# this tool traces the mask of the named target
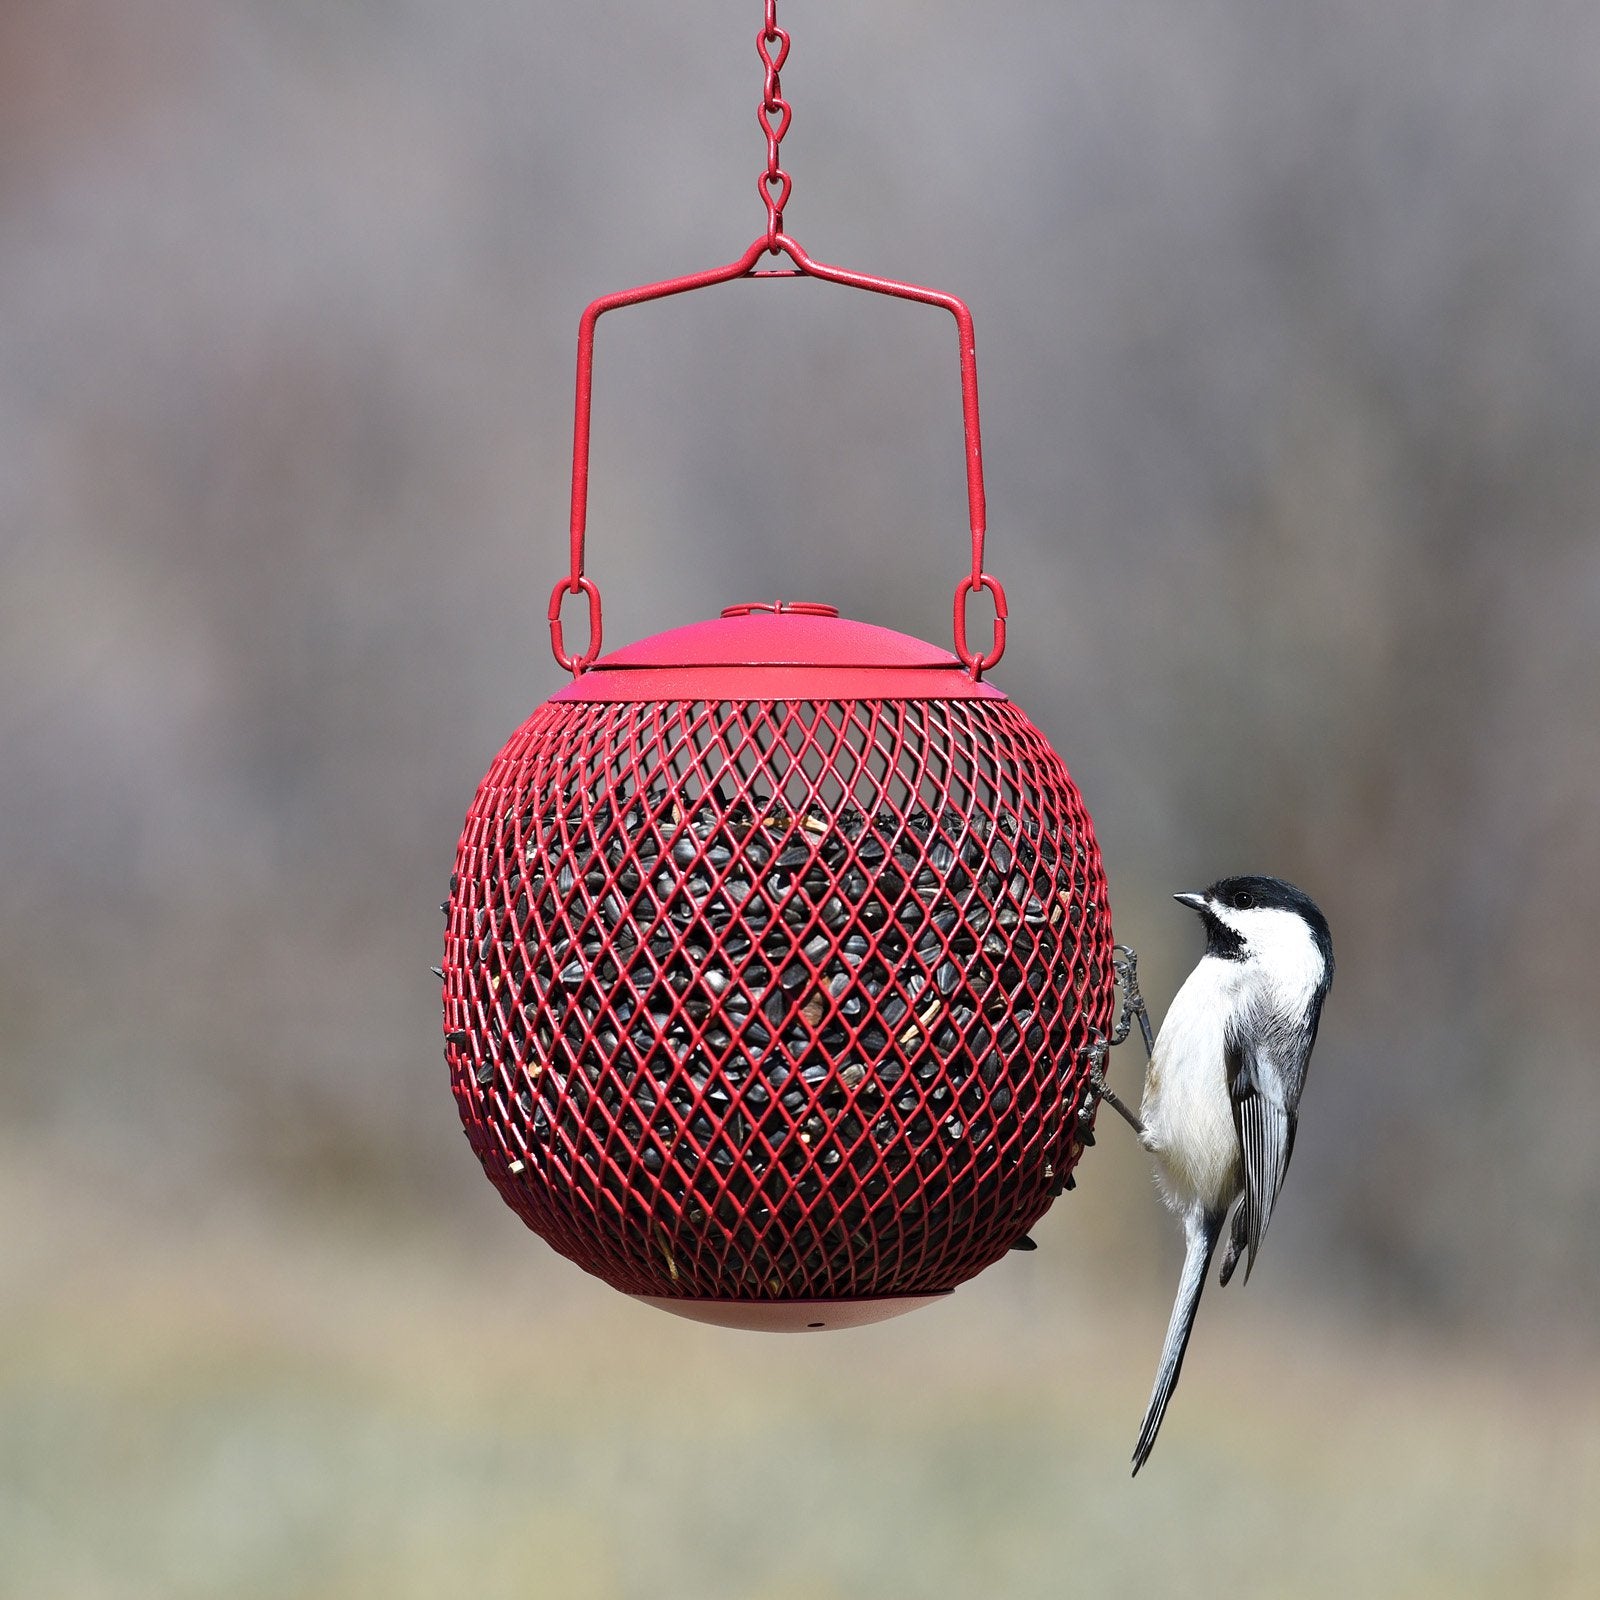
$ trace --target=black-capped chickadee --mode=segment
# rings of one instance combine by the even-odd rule
[[[1154,1386],[1133,1457],[1135,1475],[1149,1456],[1178,1378],[1209,1265],[1230,1208],[1236,1208],[1218,1281],[1228,1284],[1242,1252],[1247,1252],[1246,1280],[1272,1214],[1293,1149],[1299,1102],[1334,964],[1329,927],[1317,904],[1295,886],[1270,876],[1224,878],[1203,893],[1180,893],[1174,897],[1200,914],[1207,936],[1206,952],[1171,1004],[1150,1058],[1143,1098],[1141,1140],[1156,1159],[1158,1182],[1167,1205],[1183,1219],[1187,1245],[1183,1271]]]

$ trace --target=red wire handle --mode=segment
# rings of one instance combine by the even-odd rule
[[[963,576],[954,594],[955,652],[974,679],[997,664],[1004,652],[1007,614],[1005,595],[999,581],[983,570],[986,518],[973,321],[967,305],[956,296],[906,283],[874,277],[813,261],[796,241],[780,232],[758,238],[739,259],[725,266],[608,295],[591,302],[581,317],[578,342],[570,536],[570,572],[555,585],[548,610],[554,659],[577,677],[599,656],[601,635],[601,602],[598,588],[584,573],[595,330],[599,317],[609,311],[737,279],[805,276],[947,309],[954,316],[958,331],[972,562],[970,573]],[[968,648],[966,602],[978,589],[988,591],[995,606],[991,648],[982,654]],[[582,591],[588,598],[591,636],[583,653],[567,653],[560,618],[564,599]],[[757,261],[768,251],[785,253],[794,263],[794,269],[755,271]]]

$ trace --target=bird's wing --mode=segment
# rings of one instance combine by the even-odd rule
[[[1297,1121],[1294,1109],[1309,1053],[1275,1048],[1270,1034],[1253,1030],[1229,1041],[1228,1076],[1233,1119],[1240,1142],[1245,1180],[1242,1207],[1244,1241],[1247,1248],[1246,1282],[1250,1276],[1257,1251],[1268,1226],[1293,1150]]]
[[[1229,1241],[1219,1273],[1219,1285],[1224,1287],[1229,1283],[1247,1243],[1245,1204],[1242,1196],[1239,1203],[1235,1208],[1232,1215]]]

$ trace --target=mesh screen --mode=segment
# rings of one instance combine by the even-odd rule
[[[1109,1026],[1112,984],[1107,894],[1090,820],[1059,756],[1009,701],[547,703],[510,739],[481,784],[462,835],[448,905],[445,969],[446,1055],[466,1133],[492,1181],[526,1223],[577,1263],[627,1293],[731,1299],[833,1299],[937,1292],[955,1286],[1002,1255],[1046,1209],[1080,1155],[1075,1114],[1086,1085],[1081,1048]]]

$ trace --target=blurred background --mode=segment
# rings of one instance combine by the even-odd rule
[[[1171,893],[1241,869],[1290,876],[1327,907],[1340,957],[1289,1184],[1257,1280],[1208,1297],[1161,1446],[1136,1484],[1126,1476],[1180,1261],[1139,1149],[1111,1119],[1037,1240],[935,1309],[875,1329],[790,1341],[682,1324],[609,1293],[529,1236],[483,1180],[457,1126],[438,1040],[438,909],[471,790],[506,735],[559,683],[541,613],[563,561],[576,318],[592,295],[733,259],[762,228],[757,0],[547,6],[496,0],[7,0],[0,29],[0,1596],[543,1596],[767,1600],[1041,1594],[1587,1596],[1600,1589],[1600,1189],[1595,910],[1600,896],[1600,9],[1573,0],[1288,6],[1265,0],[886,0],[850,7],[786,0],[789,229],[819,258],[964,294],[978,325],[994,570],[1012,594],[1011,647],[996,677],[1058,743],[1096,816],[1120,937],[1137,944],[1156,1018],[1200,949]],[[946,317],[815,283],[741,284],[608,318],[600,335],[590,550],[612,644],[779,593],[944,642],[965,537],[958,386]],[[1130,1045],[1112,1073],[1132,1093],[1143,1063]]]

